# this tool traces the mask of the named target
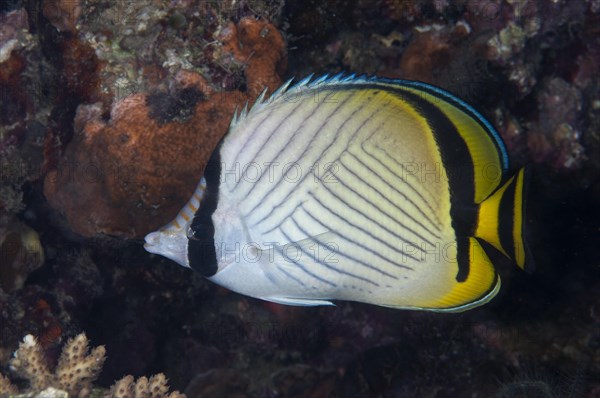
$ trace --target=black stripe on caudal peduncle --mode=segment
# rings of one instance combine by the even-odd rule
[[[514,212],[515,194],[517,177],[515,177],[505,190],[500,201],[498,213],[499,214],[498,227],[498,234],[501,246],[505,252],[511,259],[515,259],[515,244],[513,235],[514,223]]]

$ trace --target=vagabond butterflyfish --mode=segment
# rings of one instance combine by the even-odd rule
[[[373,77],[336,75],[305,79],[292,86],[290,80],[270,96],[262,94],[248,111],[247,106],[233,116],[228,132],[216,148],[191,199],[171,223],[145,237],[145,249],[196,270],[211,281],[244,295],[287,305],[331,305],[334,300],[348,300],[395,308],[455,312],[482,305],[492,299],[500,290],[500,278],[486,251],[496,250],[511,258],[520,268],[530,270],[532,262],[524,237],[524,194],[527,174],[523,168],[510,176],[507,152],[499,134],[474,108],[452,94],[426,83]]]

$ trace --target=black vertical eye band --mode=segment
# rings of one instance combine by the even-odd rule
[[[207,164],[204,174],[206,182],[206,187],[198,209],[195,214],[190,226],[188,233],[188,259],[190,267],[206,277],[213,276],[217,271],[217,262],[214,238],[215,231],[212,219],[212,215],[216,209],[218,200],[218,193],[220,181],[221,168],[220,161],[220,149],[221,145],[219,144],[213,153]]]

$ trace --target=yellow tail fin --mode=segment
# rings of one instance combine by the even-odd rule
[[[527,169],[523,168],[480,204],[479,209],[477,226],[475,232],[475,236],[489,243],[505,255],[514,260],[519,267],[529,272],[533,270],[533,261],[525,240],[524,227],[525,205],[525,193],[527,185],[528,175]]]

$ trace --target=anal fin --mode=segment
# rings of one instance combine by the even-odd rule
[[[325,305],[332,306],[336,305],[330,301],[326,300],[315,299],[299,298],[277,297],[262,297],[262,299],[276,303],[285,305],[300,306],[321,306]]]

